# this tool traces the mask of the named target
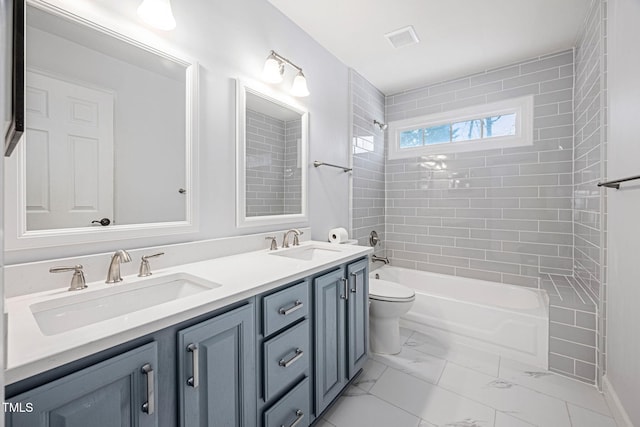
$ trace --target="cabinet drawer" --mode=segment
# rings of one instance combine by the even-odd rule
[[[265,337],[304,317],[308,314],[310,300],[309,297],[309,288],[307,282],[305,281],[270,295],[263,298],[263,332]]]
[[[264,413],[264,427],[305,427],[309,426],[310,420],[310,395],[309,378],[307,377],[299,384],[283,397],[274,405]]]
[[[264,343],[264,383],[265,401],[269,400],[276,394],[288,386],[292,385],[301,375],[308,372],[310,364],[309,325],[309,320],[306,320],[298,325],[284,332]]]

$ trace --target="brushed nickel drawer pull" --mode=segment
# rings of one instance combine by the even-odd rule
[[[349,298],[348,279],[344,278],[340,279],[342,280],[344,288],[344,293],[345,294],[341,295],[341,299],[347,300],[347,302]]]
[[[289,427],[295,427],[301,422],[304,417],[304,414],[302,410],[296,410],[295,415],[296,415],[296,419],[294,421]],[[280,426],[282,427],[286,427],[284,424]]]
[[[154,380],[154,375],[153,370],[151,365],[148,363],[142,366],[141,371],[146,375],[147,383],[147,401],[142,406],[142,411],[150,415],[154,413],[155,406],[154,401],[155,401]]]
[[[187,351],[192,352],[193,376],[187,380],[187,384],[195,389],[199,384],[199,350],[197,344],[192,343],[187,346]]]
[[[285,309],[286,308],[281,308],[278,310],[279,314],[286,316],[302,308],[304,304],[300,300],[296,300],[293,306],[290,307]]]
[[[279,366],[286,368],[290,366],[302,357],[304,353],[300,348],[296,348],[295,354],[290,360],[286,361],[282,358],[279,362]]]

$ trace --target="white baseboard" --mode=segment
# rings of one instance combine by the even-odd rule
[[[604,396],[609,407],[615,420],[619,427],[634,427],[629,417],[621,403],[612,385],[609,381],[606,375],[603,378],[603,390]]]

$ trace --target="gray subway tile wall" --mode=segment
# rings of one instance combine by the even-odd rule
[[[602,0],[592,0],[585,23],[576,43],[575,119],[574,162],[574,278],[596,303],[598,315],[594,329],[597,331],[597,365],[596,380],[599,387],[606,368],[605,324],[606,290],[606,198],[607,192],[596,187],[597,182],[607,178],[606,149],[606,131],[607,99],[605,82],[607,70],[606,52],[607,2]],[[585,372],[587,367],[581,364],[579,372]]]
[[[384,115],[385,99],[383,94],[355,71],[350,70],[350,85],[352,116],[352,142],[351,146],[353,163],[352,186],[352,214],[351,237],[358,240],[358,245],[369,246],[369,235],[374,229],[378,234],[382,242],[375,249],[375,255],[384,256],[387,237],[385,226],[385,156],[384,133],[373,123],[374,119],[384,123]]]
[[[606,2],[595,0],[576,50],[576,65],[572,50],[552,54],[478,74],[385,97],[385,121],[394,121],[524,95],[534,95],[534,146],[498,149],[447,155],[445,172],[432,169],[432,159],[422,158],[385,160],[378,131],[370,125],[379,113],[381,93],[356,73],[352,71],[352,100],[354,128],[354,148],[357,136],[373,139],[375,150],[354,157],[353,227],[360,244],[366,244],[369,231],[374,227],[384,231],[384,248],[395,266],[544,289],[548,291],[550,300],[550,370],[593,384],[598,380],[597,362],[604,363],[605,355],[600,351],[604,321],[597,303],[600,276],[599,251],[604,242],[599,235],[600,207],[593,183],[603,176],[598,133],[605,126],[593,97],[603,95],[592,67],[606,70],[606,65],[595,65],[597,49],[602,49]],[[574,100],[574,66],[576,70],[576,95]]]
[[[388,252],[394,262],[418,269],[445,271],[450,274],[534,287],[538,287],[541,273],[571,275],[573,271],[572,188],[573,182],[573,109],[573,51],[564,51],[466,77],[386,97],[386,120],[391,121],[416,117],[424,114],[423,107],[430,106],[435,113],[471,105],[476,105],[516,96],[534,95],[534,142],[532,146],[452,154],[446,156],[446,169],[434,169],[430,160],[423,157],[387,161],[387,241],[394,244]],[[448,241],[425,248],[411,246],[421,237],[450,237]],[[415,218],[430,218],[430,224],[415,224]],[[566,186],[566,191],[556,190]]]
[[[259,112],[248,109],[246,113],[247,124],[246,129],[246,153],[247,157],[246,172],[246,217],[255,216],[284,214],[284,199],[285,195],[284,182],[285,154],[285,122],[265,115]]]
[[[299,118],[298,120],[289,120],[285,122],[285,146],[284,153],[285,157],[284,170],[284,214],[299,214],[302,210],[302,185],[301,152],[302,122]]]
[[[247,122],[246,131],[246,203],[246,217],[287,214],[301,213],[301,169],[299,163],[299,140],[301,136],[301,120],[280,120],[247,108],[246,118]]]

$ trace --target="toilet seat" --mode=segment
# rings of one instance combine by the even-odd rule
[[[369,283],[369,298],[374,300],[392,302],[407,302],[415,300],[415,294],[414,290],[400,284],[380,279],[372,279]]]

